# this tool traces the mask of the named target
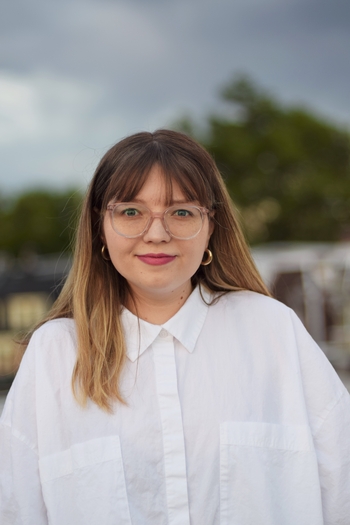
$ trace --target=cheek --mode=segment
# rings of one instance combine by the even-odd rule
[[[116,267],[123,261],[123,256],[127,253],[128,249],[128,240],[122,237],[115,233],[113,229],[112,229],[108,220],[105,220],[101,237],[102,237],[102,241],[106,246],[108,250],[110,258],[114,266]]]
[[[201,262],[203,258],[203,255],[208,245],[209,240],[209,236],[208,235],[204,235],[203,237],[197,240],[197,242],[192,242],[196,240],[195,239],[191,241],[191,240],[187,242],[191,243],[189,247],[189,256],[193,264],[196,268],[197,269]]]
[[[125,246],[123,242],[108,242],[107,238],[107,245],[110,259],[113,266],[118,273],[128,280],[131,274],[135,271],[134,263],[129,247]]]
[[[118,261],[122,261],[125,257],[131,255],[132,249],[130,241],[122,238],[117,239],[106,236],[107,246],[109,252],[112,260]]]

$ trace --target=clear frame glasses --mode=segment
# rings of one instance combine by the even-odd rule
[[[181,204],[174,205],[168,208],[163,213],[154,213],[147,207],[141,204],[132,203],[120,203],[110,204],[106,207],[110,214],[111,223],[114,230],[117,234],[127,238],[136,238],[145,234],[149,229],[154,219],[159,218],[162,222],[164,228],[171,237],[184,240],[189,240],[198,235],[202,228],[205,215],[210,214],[209,210],[203,207]]]

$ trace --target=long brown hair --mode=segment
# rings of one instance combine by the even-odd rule
[[[104,260],[101,255],[103,236],[102,224],[107,205],[111,200],[122,201],[131,201],[141,189],[152,167],[158,163],[164,174],[169,202],[171,201],[172,184],[175,180],[189,201],[197,200],[201,205],[215,212],[214,217],[215,226],[208,246],[215,256],[209,266],[200,266],[192,279],[194,285],[203,285],[212,291],[225,293],[229,291],[248,290],[270,295],[253,262],[236,217],[236,213],[222,178],[211,156],[196,141],[181,133],[168,130],[159,130],[153,133],[143,132],[127,137],[112,147],[101,159],[90,185],[84,202],[76,235],[74,258],[70,273],[59,297],[43,322],[62,317],[74,318],[77,332],[77,358],[72,379],[73,390],[76,397],[83,405],[89,398],[106,410],[110,410],[113,399],[124,402],[118,385],[125,358],[125,344],[120,317],[120,311],[130,293],[127,281],[119,274],[110,261]]]

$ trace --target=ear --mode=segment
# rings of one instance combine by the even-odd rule
[[[214,230],[214,228],[215,226],[213,221],[211,220],[210,219],[209,226],[209,237],[211,236]]]
[[[106,244],[106,242],[104,229],[104,225],[102,222],[101,226],[100,237],[101,241],[105,246]]]
[[[209,217],[209,225],[208,242],[214,230],[215,226],[213,219],[214,215],[215,215],[215,211],[212,211]]]
[[[99,232],[100,238],[103,244],[107,246],[106,233],[106,228],[108,232],[109,231],[110,221],[108,220],[109,218],[107,213],[103,213],[105,214],[100,214],[100,230]]]
[[[104,217],[101,217],[101,214],[99,210],[95,207],[92,210],[92,214],[93,228],[100,229],[100,233],[99,236],[101,241],[103,245],[106,245],[106,242],[104,232]]]

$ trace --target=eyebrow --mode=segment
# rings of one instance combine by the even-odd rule
[[[170,201],[171,205],[174,204],[185,204],[194,202],[198,202],[196,200],[190,201],[186,199],[173,199]],[[145,204],[145,202],[144,200],[135,198],[131,201],[137,203]]]

